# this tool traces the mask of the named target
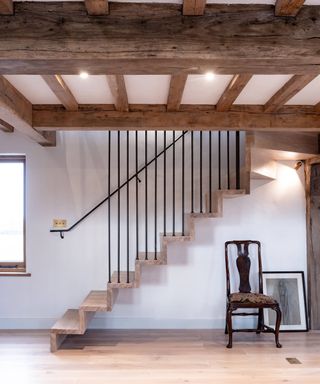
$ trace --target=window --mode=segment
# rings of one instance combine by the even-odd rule
[[[26,265],[25,260],[25,157],[14,155],[0,155],[0,272],[25,272]]]

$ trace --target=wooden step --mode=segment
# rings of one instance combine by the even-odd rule
[[[139,253],[138,254],[138,259],[135,261],[145,265],[157,265],[166,264],[165,256],[164,253],[160,252],[154,253],[156,252],[152,252],[144,253],[146,252],[141,252]],[[147,255],[147,259],[146,261],[146,257]],[[156,255],[156,260],[155,258]]]
[[[111,283],[108,283],[108,287],[115,288],[131,288],[135,287],[135,272],[133,271],[129,271],[129,284],[127,281],[127,271],[120,271],[120,283],[118,280],[118,271],[114,271],[111,278]]]
[[[167,242],[175,241],[180,242],[193,240],[192,239],[190,235],[184,235],[181,233],[176,232],[174,236],[173,233],[168,233],[168,231],[164,237],[164,234],[162,233],[159,235],[162,237],[162,241]]]
[[[70,309],[65,312],[65,313],[54,325],[51,329],[52,334],[53,333],[66,334],[81,334],[84,332],[81,332],[80,325],[79,313],[78,309]]]
[[[110,304],[108,307],[108,291],[106,290],[102,290],[98,291],[91,291],[88,295],[84,300],[80,307],[81,310],[86,311],[94,312],[101,311],[111,311]]]
[[[212,213],[191,213],[190,216],[192,218],[215,218],[219,217],[219,213],[215,212],[210,212]]]

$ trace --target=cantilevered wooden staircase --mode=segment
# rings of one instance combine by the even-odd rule
[[[108,312],[112,310],[117,295],[118,289],[136,288],[140,286],[141,278],[141,265],[163,265],[167,264],[168,243],[175,242],[193,241],[195,233],[195,219],[221,217],[223,212],[223,202],[224,198],[236,197],[249,193],[250,171],[250,150],[251,138],[247,137],[243,142],[243,160],[241,166],[241,188],[235,189],[229,187],[235,183],[227,182],[229,189],[219,189],[205,193],[205,208],[200,207],[200,212],[193,212],[185,215],[186,229],[183,233],[173,232],[160,233],[159,252],[156,245],[154,252],[139,252],[135,255],[134,270],[116,271],[109,277],[106,290],[91,291],[82,303],[78,309],[68,309],[64,315],[54,325],[51,329],[50,339],[52,352],[56,352],[67,335],[84,334],[91,320],[96,312]],[[169,149],[165,146],[163,154]],[[219,175],[221,178],[221,169],[219,169]],[[219,152],[221,158],[221,146]],[[230,179],[230,170],[228,170],[229,176]],[[228,152],[230,151],[228,142]]]

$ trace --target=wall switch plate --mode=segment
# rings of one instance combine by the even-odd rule
[[[66,228],[67,226],[67,220],[65,219],[53,219],[53,228]]]

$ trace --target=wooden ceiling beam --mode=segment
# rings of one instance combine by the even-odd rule
[[[12,133],[14,131],[14,127],[9,124],[5,121],[1,119],[0,120],[0,130],[4,131],[2,132]]]
[[[319,113],[320,113],[320,102],[318,102],[314,107],[314,112]]]
[[[180,107],[181,102],[184,90],[188,75],[184,73],[179,73],[181,74],[175,74],[171,76],[169,91],[167,103],[167,110],[170,111],[178,111]]]
[[[270,113],[264,113],[261,107],[245,108],[241,107],[227,112],[218,112],[209,107],[190,106],[174,112],[167,112],[165,106],[157,109],[153,106],[144,109],[140,106],[140,110],[125,112],[114,111],[104,106],[95,106],[81,107],[75,112],[68,112],[60,107],[35,106],[33,112],[33,123],[36,128],[43,130],[55,131],[64,130],[104,130],[108,129],[119,130],[143,130],[147,129],[154,130],[179,130],[183,129],[192,130],[238,130],[287,131],[315,131],[320,132],[320,114],[299,112],[299,108],[290,108],[284,112],[274,114]],[[293,111],[288,114],[288,110]]]
[[[308,84],[318,76],[316,75],[294,75],[290,80],[273,95],[265,105],[264,110],[266,112],[275,112],[280,109],[283,105],[299,92]]]
[[[275,15],[278,16],[287,16],[292,17],[296,16],[301,9],[303,5],[305,2],[305,0],[276,0],[275,9]]]
[[[0,15],[12,15],[14,10],[13,4],[13,0],[0,0]]]
[[[229,110],[234,102],[252,77],[252,75],[250,74],[239,74],[234,76],[225,90],[219,100],[216,106],[216,110],[219,111],[225,111]]]
[[[199,15],[203,15],[204,13],[205,8],[206,4],[206,0],[183,0],[183,15],[186,16],[192,15],[190,16]]]
[[[129,111],[129,107],[127,93],[125,84],[124,77],[123,75],[107,75],[107,81],[115,102],[115,109],[118,111]]]
[[[95,16],[100,16],[107,15],[109,12],[109,7],[108,0],[85,0],[85,4],[88,14],[88,15]]]
[[[218,74],[240,74],[244,73],[261,74],[295,74],[320,73],[320,59],[318,54],[320,35],[320,6],[306,6],[298,16],[298,23],[289,23],[287,19],[274,16],[273,8],[268,5],[240,4],[227,5],[221,4],[210,4],[206,6],[205,17],[181,17],[181,4],[112,3],[112,11],[104,23],[100,17],[89,16],[84,10],[84,2],[15,2],[15,11],[13,16],[1,16],[0,29],[0,73],[13,74],[78,74],[80,70],[85,70],[91,74],[171,74],[181,72],[196,74],[204,73],[211,70]]]
[[[78,108],[78,104],[75,98],[66,84],[63,79],[61,75],[42,75],[43,80],[47,83],[51,90],[66,109],[67,110],[72,111],[76,111]]]
[[[0,119],[2,120],[31,139],[45,146],[50,146],[55,144],[55,135],[51,133],[47,135],[34,129],[32,126],[32,105],[19,91],[14,88],[8,80],[2,76],[0,76]]]

